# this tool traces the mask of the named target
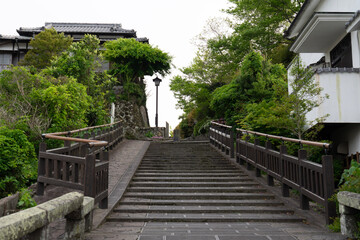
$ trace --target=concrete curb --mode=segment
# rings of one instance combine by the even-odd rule
[[[147,150],[150,145],[150,142],[145,142],[144,140],[143,145],[134,158],[132,164],[127,168],[126,172],[122,175],[117,183],[110,193],[108,199],[108,209],[98,209],[98,208],[93,211],[93,221],[92,230],[97,229],[100,225],[104,223],[106,219],[120,201],[127,188],[141,161]]]

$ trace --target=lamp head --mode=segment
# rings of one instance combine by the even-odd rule
[[[154,79],[153,80],[154,84],[155,82],[155,86],[159,86],[161,84],[159,83],[163,81],[157,77]]]

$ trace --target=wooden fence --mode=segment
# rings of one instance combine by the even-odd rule
[[[123,135],[123,131],[120,123],[115,123],[65,132],[43,134],[43,138],[59,140],[64,141],[64,147],[48,150],[45,141],[40,143],[39,154],[37,188],[37,195],[44,195],[45,184],[60,186],[83,191],[85,196],[93,197],[100,208],[107,208],[108,202],[109,153],[108,150],[113,148],[116,144],[122,140]]]
[[[210,142],[217,147],[231,156],[235,150],[236,161],[243,166],[246,162],[249,170],[255,167],[256,176],[261,177],[261,170],[267,174],[267,182],[269,186],[274,186],[274,179],[278,180],[281,184],[282,188],[282,196],[289,197],[289,188],[294,189],[298,191],[300,195],[300,207],[304,210],[309,210],[309,200],[312,200],[324,206],[327,225],[331,222],[336,213],[336,208],[335,203],[327,200],[334,194],[333,160],[331,155],[322,155],[322,164],[318,164],[307,160],[307,154],[306,150],[300,149],[297,157],[287,154],[287,148],[284,143],[287,142],[293,142],[301,144],[322,147],[326,149],[329,148],[329,144],[309,141],[305,141],[265,134],[257,132],[238,129],[234,129],[230,126],[212,122],[210,129]],[[269,139],[279,139],[282,143],[278,151],[274,150]],[[267,140],[262,147],[260,143],[259,136],[265,137]],[[251,135],[255,137],[253,143],[249,141]]]

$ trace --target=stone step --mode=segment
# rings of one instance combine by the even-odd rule
[[[219,199],[191,200],[182,200],[172,199],[168,200],[164,199],[148,199],[136,198],[124,197],[121,201],[121,205],[157,205],[180,206],[210,206],[214,207],[219,206],[273,206],[283,206],[285,203],[272,199],[265,199],[267,200],[259,199],[244,199],[240,200],[234,199],[227,199],[229,200],[223,199],[219,200]]]
[[[245,181],[249,181],[252,179],[248,177],[217,177],[215,176],[211,178],[207,177],[183,177],[185,178],[177,177],[172,177],[174,178],[168,177],[157,177],[159,178],[153,177],[154,178],[148,177],[135,177],[131,180],[134,182],[140,182],[138,181],[144,182],[148,181],[155,182],[234,182],[238,181],[239,182]]]
[[[216,213],[220,214],[227,213],[233,213],[240,214],[238,213],[248,214],[246,213],[279,214],[281,213],[286,214],[294,214],[293,210],[282,207],[266,206],[187,206],[181,205],[177,206],[145,205],[132,206],[128,205],[123,205],[114,209],[114,213],[179,213],[183,214],[212,213]]]
[[[243,199],[274,199],[274,195],[265,193],[146,193],[142,192],[140,193],[126,192],[125,197],[149,199],[168,199],[185,200],[194,199],[192,200],[199,199],[216,199],[220,200],[231,199],[238,199],[236,200]]]
[[[208,166],[202,167],[198,165],[186,166],[174,166],[168,165],[170,166],[156,167],[147,167],[139,166],[138,170],[179,170],[186,171],[197,170],[201,170],[205,172],[211,170],[233,170],[233,167],[226,167],[212,166]]]
[[[280,214],[210,214],[176,214],[146,213],[115,213],[107,218],[107,221],[114,222],[122,222],[126,221],[139,222],[301,222],[305,219],[292,215]]]
[[[137,173],[136,172],[135,177],[210,177],[214,176],[214,173]],[[218,177],[244,177],[249,176],[243,173],[219,173],[215,175]]]
[[[259,184],[253,181],[249,181],[245,182],[246,181],[240,182],[221,182],[223,183],[213,182],[210,183],[206,182],[198,182],[194,183],[190,182],[164,182],[166,183],[160,182],[142,182],[138,181],[140,182],[131,182],[129,186],[130,187],[185,187],[191,188],[194,187],[242,187],[259,186]]]
[[[211,173],[215,174],[222,173],[241,173],[241,171],[236,169],[222,170],[212,170],[214,169],[206,170],[206,171],[201,169],[197,170],[189,169],[191,170],[187,170],[186,173]],[[139,169],[135,172],[138,173],[184,173],[184,171],[182,170],[155,170],[157,169],[149,170],[143,170]]]
[[[219,193],[245,193],[262,192],[266,192],[266,189],[257,187],[251,187],[253,188],[245,187],[225,187],[227,188],[221,187],[220,188],[214,187],[194,187],[190,188],[178,187],[131,187],[127,189],[127,192],[138,192],[159,193],[169,193],[173,192],[182,193],[208,193],[212,192]]]

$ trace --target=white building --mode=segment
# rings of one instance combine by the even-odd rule
[[[297,53],[306,65],[312,65],[315,69],[315,79],[323,89],[323,94],[328,94],[329,98],[324,101],[321,106],[310,113],[307,117],[310,120],[329,114],[325,121],[325,131],[330,139],[334,142],[334,146],[338,153],[347,154],[352,154],[360,151],[360,41],[360,0],[306,0],[298,14],[285,34],[285,38],[296,39],[290,50]]]

